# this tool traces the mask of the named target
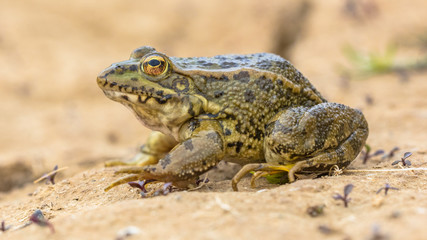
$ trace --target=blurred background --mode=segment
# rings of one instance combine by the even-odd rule
[[[363,110],[370,124],[371,134],[368,142],[375,147],[390,148],[396,145],[410,149],[419,149],[424,138],[418,133],[426,128],[427,113],[425,61],[427,42],[427,2],[423,0],[375,0],[332,0],[328,1],[292,0],[271,0],[267,1],[247,0],[223,1],[172,0],[164,1],[109,0],[99,1],[1,0],[0,5],[0,192],[33,180],[56,165],[70,167],[63,175],[71,176],[80,171],[102,165],[104,160],[115,157],[130,157],[144,141],[149,130],[143,127],[126,108],[105,98],[95,82],[97,74],[112,63],[127,59],[134,48],[149,45],[170,56],[188,57],[217,55],[230,53],[241,54],[261,52],[272,52],[289,59],[315,86],[330,101],[340,102]]]

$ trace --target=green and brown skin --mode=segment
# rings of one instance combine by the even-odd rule
[[[328,170],[333,166],[346,167],[358,155],[365,143],[368,133],[368,125],[362,113],[345,105],[327,102],[308,80],[287,61],[277,55],[266,53],[243,55],[223,55],[212,57],[179,58],[167,56],[150,47],[142,47],[133,51],[129,60],[113,64],[98,75],[97,82],[108,98],[123,104],[132,110],[143,124],[154,131],[132,162],[109,162],[106,166],[123,165],[132,165],[123,168],[117,172],[131,174],[111,184],[107,189],[134,180],[154,179],[165,182],[172,182],[175,186],[184,188],[193,186],[198,176],[209,170],[222,160],[245,165],[232,181],[232,188],[237,191],[237,183],[248,172],[255,171],[257,176],[288,170],[289,181],[294,181],[296,172],[317,170]]]

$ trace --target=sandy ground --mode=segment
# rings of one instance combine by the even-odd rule
[[[0,239],[116,239],[119,231],[134,226],[137,230],[129,239],[426,239],[427,201],[425,170],[401,171],[390,164],[408,152],[414,153],[409,159],[413,169],[426,167],[427,157],[427,71],[408,71],[403,79],[401,74],[392,73],[368,76],[360,73],[343,53],[344,46],[351,46],[362,54],[377,53],[384,54],[389,46],[396,46],[397,51],[393,60],[399,65],[425,57],[427,29],[426,2],[422,0],[398,1],[269,1],[268,5],[260,1],[117,1],[90,2],[79,0],[66,2],[45,0],[25,1],[2,0],[0,6],[0,219],[12,228],[5,232],[0,231]],[[213,181],[197,191],[175,191],[165,196],[142,199],[137,190],[124,185],[105,193],[103,189],[116,178],[113,169],[104,169],[103,162],[109,159],[131,157],[150,131],[139,124],[128,110],[104,97],[95,82],[96,75],[111,63],[126,59],[133,49],[143,45],[150,45],[172,56],[208,56],[226,53],[274,52],[286,56],[317,88],[330,101],[343,103],[362,110],[370,125],[369,144],[373,150],[399,148],[392,159],[371,158],[366,165],[358,157],[349,169],[396,170],[389,172],[360,172],[303,180],[280,186],[267,183],[265,179],[259,179],[257,188],[251,189],[248,177],[239,184],[241,192],[232,192],[229,179]],[[36,209],[40,209],[55,229],[55,233],[34,224],[20,229]],[[55,185],[31,182],[55,166],[68,167],[57,176]],[[350,183],[354,185],[348,208],[331,197]],[[324,205],[323,214],[314,218],[306,212],[309,207]],[[390,190],[387,196],[375,193],[387,183],[400,190]]]

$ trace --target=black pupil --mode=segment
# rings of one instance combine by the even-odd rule
[[[162,63],[160,61],[156,59],[153,59],[149,61],[148,64],[153,67],[156,67],[160,65]]]

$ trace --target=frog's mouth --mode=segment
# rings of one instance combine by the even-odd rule
[[[203,112],[203,102],[199,99],[192,96],[180,96],[175,94],[163,95],[156,94],[150,95],[129,93],[106,89],[102,90],[106,96],[111,99],[122,104],[131,110],[140,121],[147,127],[153,130],[159,131],[169,135],[171,135],[178,139],[178,132],[182,124],[197,115]]]
[[[109,98],[115,101],[123,103],[127,103],[125,102],[136,104],[147,104],[147,102],[151,99],[155,100],[158,104],[165,104],[168,100],[172,98],[172,95],[163,95],[161,96],[151,95],[140,93],[130,93],[120,92],[113,90],[103,90],[104,94]]]

